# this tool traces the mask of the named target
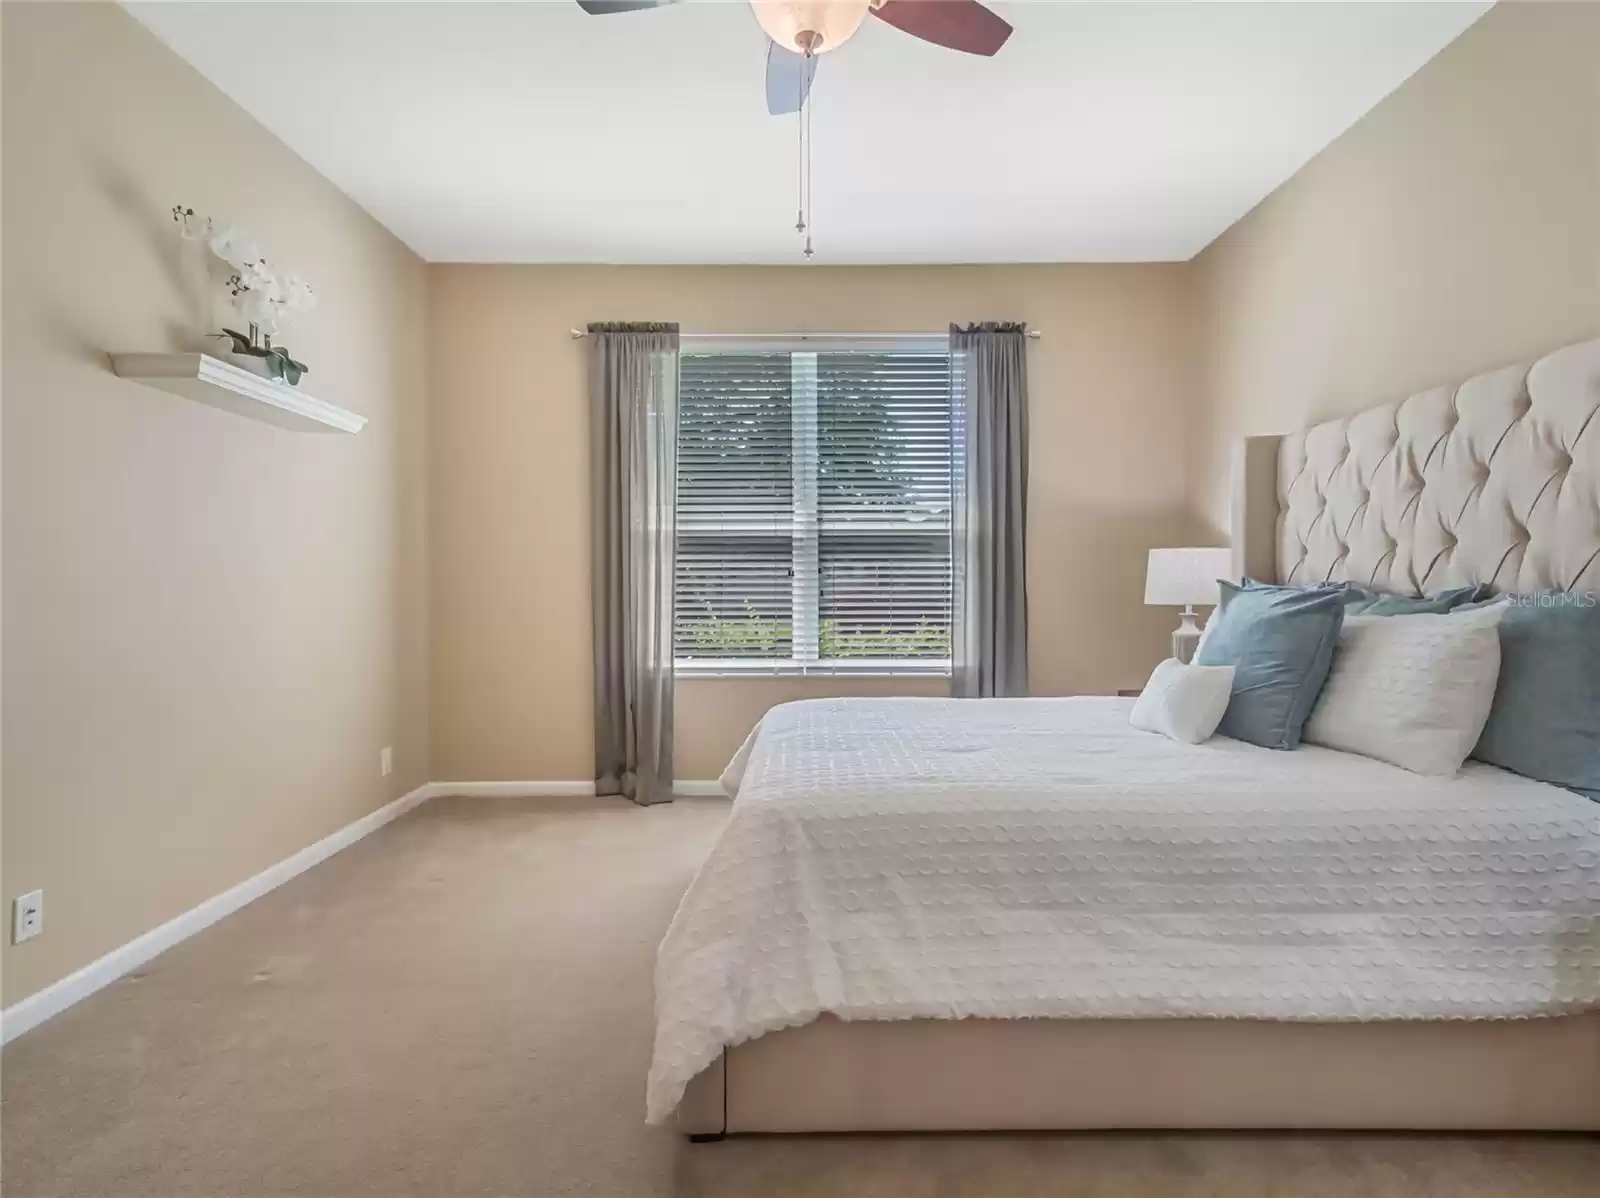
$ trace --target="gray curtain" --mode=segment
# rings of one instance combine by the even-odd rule
[[[1027,661],[1026,512],[1028,459],[1026,325],[990,322],[964,328],[950,326],[950,343],[954,438],[952,692],[957,697],[1023,696],[1028,693]]]
[[[590,324],[590,367],[595,774],[598,795],[621,795],[643,805],[672,799],[673,682],[672,650],[679,334],[677,324]]]

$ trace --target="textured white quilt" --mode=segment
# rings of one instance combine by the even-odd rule
[[[657,1029],[646,1103],[651,1122],[670,1115],[689,1081],[727,1046],[831,1012],[846,1019],[998,1017],[1248,1017],[1288,1021],[1534,1017],[1600,1006],[1600,803],[1471,762],[1456,779],[1425,778],[1367,758],[1314,747],[1279,753],[1219,737],[1194,747],[1128,727],[1130,701],[1086,698],[1017,700],[827,700],[785,704],[767,715],[723,777],[735,800],[726,830],[684,897],[659,951],[656,979]]]

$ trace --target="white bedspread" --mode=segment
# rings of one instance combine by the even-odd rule
[[[1369,759],[1314,747],[1279,753],[1220,738],[1190,747],[1127,726],[1130,701],[1106,699],[987,700],[863,699],[791,703],[770,711],[723,777],[736,799],[726,830],[684,897],[659,951],[656,978],[657,1030],[647,1096],[647,1118],[659,1122],[675,1108],[688,1082],[727,1046],[831,1012],[847,1019],[998,1017],[1251,1017],[1286,1021],[1531,1017],[1600,1006],[1600,803],[1472,762],[1455,780],[1422,777]]]

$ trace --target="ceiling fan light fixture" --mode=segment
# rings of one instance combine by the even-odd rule
[[[807,55],[825,53],[837,49],[854,35],[872,7],[872,0],[749,0],[758,22],[773,42],[783,48]]]

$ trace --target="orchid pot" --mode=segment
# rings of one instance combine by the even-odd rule
[[[307,366],[293,358],[285,348],[272,346],[270,335],[262,338],[256,325],[251,325],[248,335],[226,328],[220,333],[211,336],[230,339],[231,345],[227,354],[228,360],[237,366],[261,377],[297,386],[303,375],[309,372]]]

